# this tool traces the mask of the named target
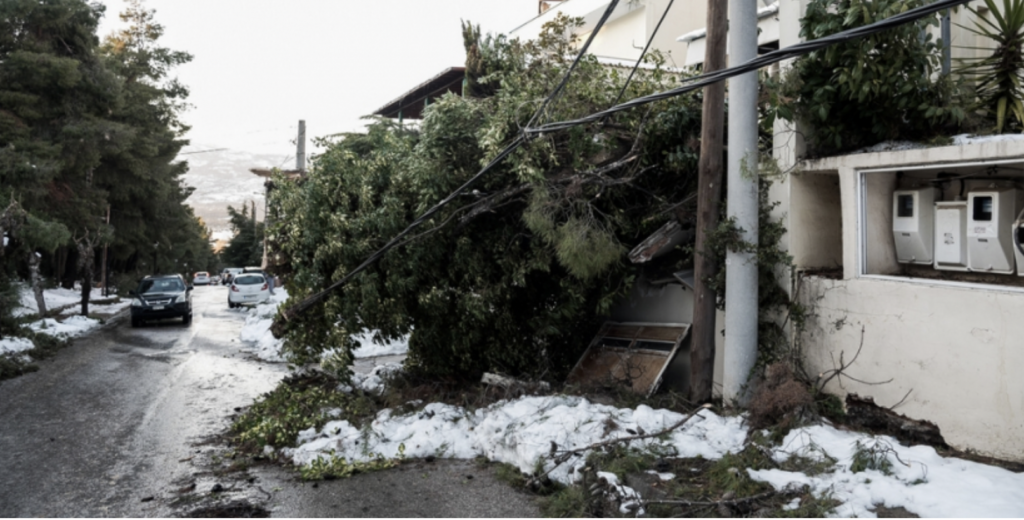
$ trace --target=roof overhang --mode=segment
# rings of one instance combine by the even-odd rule
[[[423,109],[432,102],[449,92],[462,96],[465,73],[465,67],[450,67],[440,73],[408,91],[377,110],[372,114],[390,118],[415,119],[421,119]]]
[[[779,41],[780,35],[780,24],[778,19],[779,5],[778,1],[766,7],[759,8],[757,12],[758,22],[758,38],[757,42],[759,46]],[[678,37],[677,42],[688,43],[685,65],[689,66],[703,63],[705,57],[706,41],[706,28],[702,28]]]
[[[536,39],[540,34],[544,24],[555,19],[559,12],[573,18],[578,17],[583,18],[584,25],[576,30],[576,34],[586,34],[592,32],[611,0],[566,0],[552,7],[543,13],[510,31],[508,36],[518,38],[524,41]],[[621,1],[607,21],[611,22],[637,9],[643,8],[643,2]]]

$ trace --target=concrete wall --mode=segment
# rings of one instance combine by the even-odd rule
[[[895,261],[891,233],[891,194],[896,185],[895,169],[928,166],[952,169],[971,163],[989,164],[1010,159],[1024,161],[1024,140],[852,155],[803,163],[804,171],[836,172],[841,197],[843,280],[804,277],[797,298],[807,306],[811,314],[799,339],[810,374],[834,369],[842,352],[849,362],[863,343],[859,358],[849,370],[849,375],[867,382],[893,381],[883,385],[869,385],[846,379],[833,381],[826,390],[841,395],[849,393],[872,397],[882,406],[893,406],[911,391],[897,411],[910,417],[935,422],[950,445],[1005,459],[1024,461],[1024,379],[1016,371],[1024,365],[1024,290],[1015,287],[893,277],[884,275],[894,271]],[[817,219],[796,216],[814,214],[802,180],[792,179],[785,193],[792,244],[800,244],[800,237],[821,234]],[[865,212],[860,211],[861,192],[866,199]],[[863,171],[865,185],[862,193],[858,181]],[[834,224],[824,221],[822,225],[834,229]]]

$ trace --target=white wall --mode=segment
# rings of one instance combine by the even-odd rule
[[[994,162],[1024,157],[1024,140],[842,156],[804,163],[807,171],[838,172],[842,204],[843,280],[805,277],[799,285],[798,299],[807,306],[811,314],[800,340],[809,373],[816,374],[836,367],[841,353],[850,361],[863,341],[863,350],[848,374],[869,383],[892,379],[891,384],[869,385],[850,380],[833,381],[826,390],[842,395],[849,393],[872,397],[880,406],[893,406],[910,390],[910,396],[896,411],[912,418],[936,422],[948,444],[1005,459],[1024,461],[1024,379],[1017,370],[1024,367],[1024,290],[1019,288],[890,277],[865,273],[884,273],[896,260],[889,258],[891,234],[883,214],[891,212],[891,191],[895,184],[894,176],[885,172],[865,172],[865,188],[861,193],[858,180],[863,170],[939,165],[953,169],[960,163]],[[789,219],[791,236],[809,233],[805,228],[816,225],[813,219]],[[867,197],[866,211],[871,228],[866,228],[860,214],[860,193]],[[871,254],[861,257],[864,237],[871,241]],[[786,205],[800,205],[799,196],[786,199]],[[805,208],[789,207],[791,214],[801,214]],[[871,202],[875,195],[885,200]]]

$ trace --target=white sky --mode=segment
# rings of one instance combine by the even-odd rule
[[[284,156],[293,152],[298,119],[307,121],[307,152],[313,151],[311,137],[362,129],[360,118],[448,67],[464,64],[460,19],[480,24],[484,32],[507,32],[536,15],[538,0],[148,0],[145,5],[156,10],[156,20],[166,28],[161,45],[194,54],[193,62],[177,69],[178,78],[191,89],[190,101],[194,106],[183,118],[193,127],[189,134],[194,150],[213,147]],[[99,0],[108,7],[99,32],[102,38],[123,24],[117,16],[124,8],[124,0]]]

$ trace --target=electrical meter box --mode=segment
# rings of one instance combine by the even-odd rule
[[[967,213],[968,205],[967,201],[955,201],[943,202],[935,202],[934,213],[935,228],[934,245],[934,268],[938,270],[963,271],[968,271],[968,254],[966,234],[967,228]]]
[[[900,263],[933,264],[934,224],[934,205],[937,192],[936,188],[931,187],[911,190],[898,190],[893,193],[893,234],[895,242],[897,261]]]
[[[969,267],[970,271],[1004,274],[1012,274],[1016,271],[1014,254],[1013,235],[1010,231],[1016,215],[1016,189],[993,190],[972,191],[968,195],[968,219],[967,234]]]

